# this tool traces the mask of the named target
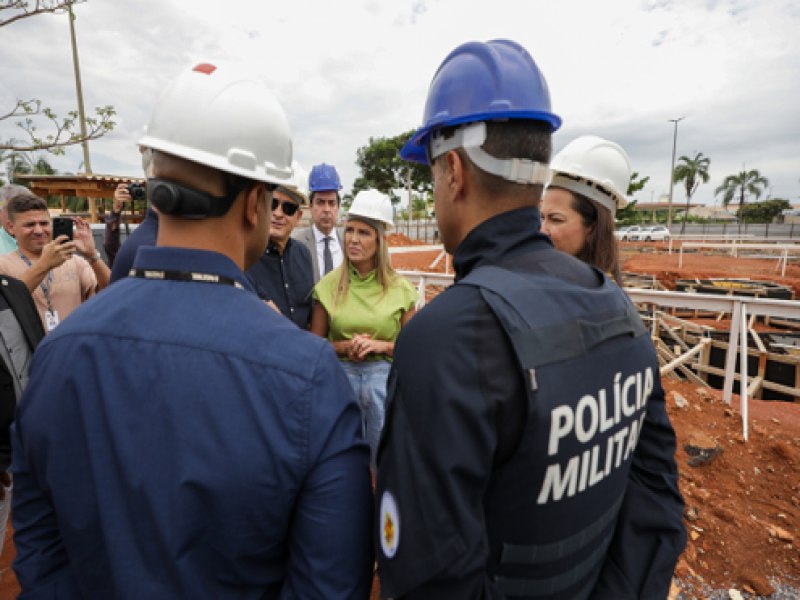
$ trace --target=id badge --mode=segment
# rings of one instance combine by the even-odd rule
[[[54,311],[45,311],[45,327],[48,332],[53,331],[59,324],[59,317],[57,311],[53,310]]]

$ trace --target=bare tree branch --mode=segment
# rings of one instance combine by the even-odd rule
[[[20,11],[8,17],[0,18],[0,28],[22,19],[40,14],[53,13],[65,10],[71,4],[77,4],[86,0],[37,0],[33,2],[25,0],[0,0],[0,12],[5,11]]]
[[[65,147],[81,143],[85,140],[93,140],[101,137],[114,128],[115,124],[113,118],[116,113],[114,108],[109,105],[95,108],[95,116],[86,118],[87,131],[85,137],[75,130],[78,119],[77,111],[70,111],[67,117],[61,119],[49,108],[40,108],[41,103],[37,99],[28,101],[18,101],[17,107],[5,117],[0,117],[0,120],[9,116],[25,116],[25,120],[16,124],[25,131],[30,139],[30,143],[23,143],[13,139],[0,142],[0,151],[27,152],[38,150],[46,150],[55,154],[63,154]],[[51,122],[56,132],[42,137],[38,134],[38,129],[32,117],[40,115],[45,117]]]
[[[30,142],[21,142],[15,139],[0,140],[0,160],[10,152],[29,152],[43,150],[56,154],[63,154],[66,147],[83,143],[85,141],[98,139],[113,129],[116,124],[114,120],[115,110],[111,105],[95,108],[95,115],[85,118],[87,131],[85,136],[79,133],[80,127],[79,117],[76,111],[69,112],[66,118],[60,119],[50,108],[42,106],[42,102],[37,99],[17,100],[15,106],[8,112],[0,117],[0,121],[23,116],[24,120],[16,123],[30,137]],[[71,5],[82,3],[86,0],[0,0],[0,14],[7,15],[2,11],[17,11],[9,17],[0,17],[0,28],[21,19],[40,14],[64,11]],[[34,119],[35,117],[48,119],[56,131],[44,136],[39,135]]]

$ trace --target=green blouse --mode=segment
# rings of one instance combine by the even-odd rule
[[[334,306],[334,294],[340,276],[339,269],[335,269],[317,283],[312,295],[325,308],[330,320],[328,337],[329,341],[339,341],[352,339],[353,335],[368,333],[374,339],[393,342],[397,340],[401,327],[400,320],[404,313],[414,307],[418,296],[416,288],[405,278],[398,276],[385,293],[378,280],[374,269],[362,277],[352,265],[348,263],[349,273],[349,293]]]

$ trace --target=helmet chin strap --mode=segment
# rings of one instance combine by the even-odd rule
[[[434,159],[451,150],[462,147],[474,164],[483,171],[498,176],[515,183],[532,185],[549,183],[551,172],[548,165],[528,159],[513,158],[507,159],[496,158],[483,150],[482,146],[486,139],[486,123],[481,121],[469,124],[458,128],[451,137],[446,138],[437,132],[431,136],[430,145],[430,158]]]

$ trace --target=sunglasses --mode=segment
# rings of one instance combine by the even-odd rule
[[[272,202],[272,210],[275,211],[280,205],[282,208],[282,210],[285,215],[290,217],[294,215],[299,209],[299,205],[293,202],[289,201],[281,201],[273,197]]]

